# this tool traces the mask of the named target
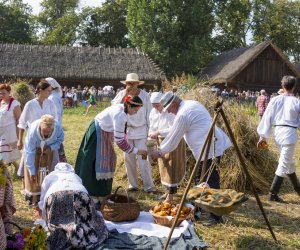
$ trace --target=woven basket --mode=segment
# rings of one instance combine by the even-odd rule
[[[154,206],[149,211],[153,217],[155,223],[160,225],[168,227],[172,227],[173,223],[175,219],[175,217],[171,216],[162,216],[158,215],[153,212]],[[183,221],[187,219],[193,219],[194,215],[194,207],[191,207],[192,209],[189,214],[184,217],[179,217],[177,221],[175,226],[178,227],[181,223]]]
[[[103,216],[106,220],[116,222],[127,221],[131,221],[137,219],[140,213],[140,206],[136,200],[128,196],[128,192],[124,189],[126,193],[126,195],[121,195],[117,194],[118,190],[123,187],[119,186],[115,191],[115,193],[106,197],[104,201],[101,206],[101,211]]]

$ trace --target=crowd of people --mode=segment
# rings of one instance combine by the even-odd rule
[[[12,163],[23,181],[24,196],[46,222],[50,232],[49,249],[65,249],[69,247],[92,248],[104,241],[108,236],[108,231],[102,218],[96,211],[107,195],[111,194],[114,175],[116,167],[116,157],[114,143],[124,152],[123,156],[128,182],[128,191],[136,192],[142,189],[148,194],[155,194],[154,199],[171,202],[185,176],[186,171],[185,152],[186,144],[190,149],[194,158],[198,160],[213,119],[205,107],[200,102],[180,99],[175,90],[164,93],[156,92],[149,93],[142,89],[143,82],[136,73],[128,73],[125,80],[120,82],[125,85],[115,93],[113,88],[85,88],[81,91],[74,89],[62,89],[59,83],[53,78],[49,77],[41,80],[36,87],[36,97],[26,103],[22,112],[19,102],[11,97],[9,84],[0,84],[0,146],[1,162]],[[281,201],[278,194],[283,178],[287,176],[300,196],[300,187],[295,171],[293,156],[297,139],[297,128],[299,128],[300,100],[293,96],[296,82],[294,77],[287,76],[282,79],[282,94],[269,100],[266,96],[266,92],[262,90],[256,102],[259,110],[260,122],[257,132],[260,136],[258,146],[269,138],[271,126],[275,126],[275,141],[280,151],[279,165],[270,192],[270,201]],[[111,105],[99,113],[90,123],[81,142],[74,167],[68,164],[64,149],[64,132],[62,126],[63,109],[65,101],[72,106],[67,99],[77,94],[76,100],[89,100],[89,104],[93,106],[97,100],[101,100],[106,90],[110,91]],[[231,147],[231,142],[223,130],[215,125],[214,132],[215,139],[207,155],[199,159],[194,181],[195,185],[203,184],[216,189],[220,189],[220,178],[217,167],[225,150]],[[165,189],[165,194],[159,193],[152,179],[151,161],[158,161],[161,182]],[[207,225],[223,223],[222,217],[211,213]],[[158,148],[150,152],[147,147],[151,140]],[[139,187],[137,166],[139,168],[143,183],[143,187]],[[205,157],[207,171],[203,173],[202,168]],[[4,240],[0,222],[0,237]],[[3,219],[5,215],[0,212]],[[9,215],[9,220],[14,210]]]

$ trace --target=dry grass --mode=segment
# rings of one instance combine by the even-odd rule
[[[290,185],[286,185],[282,196],[289,204],[268,203],[266,195],[260,195],[266,212],[278,239],[278,244],[274,243],[270,234],[265,224],[262,216],[254,198],[252,197],[237,210],[229,215],[225,217],[225,224],[210,228],[202,226],[202,222],[206,220],[207,214],[203,214],[203,219],[195,223],[196,230],[201,238],[209,244],[209,249],[300,249],[300,234],[299,230],[300,220],[300,200],[291,189]],[[79,108],[76,110],[66,110],[63,121],[65,132],[65,148],[68,159],[71,164],[75,162],[77,151],[86,128],[96,113],[93,109],[87,117],[82,116],[83,109]],[[31,226],[34,219],[32,209],[28,208],[20,193],[21,187],[21,180],[14,180],[15,196],[18,210],[15,215],[15,220],[22,226]],[[128,184],[122,157],[122,153],[117,148],[118,156],[118,162],[115,176],[113,184],[115,188],[120,185],[126,188]],[[143,210],[147,211],[154,204],[153,195],[148,195],[142,191],[133,196],[138,199],[141,205]],[[161,191],[163,189],[159,182],[158,170],[155,165],[153,170],[157,186]],[[300,155],[300,148],[298,147],[295,156]],[[184,184],[180,191],[179,196],[183,192]],[[274,145],[271,143],[269,148],[273,149]],[[268,178],[273,178],[273,171]]]

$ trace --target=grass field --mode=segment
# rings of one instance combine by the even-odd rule
[[[272,203],[267,200],[267,195],[260,196],[268,218],[278,239],[278,243],[274,242],[269,232],[254,198],[251,194],[250,199],[246,202],[236,211],[225,217],[225,223],[214,227],[206,227],[201,224],[206,220],[206,213],[200,221],[195,222],[195,226],[198,234],[203,240],[209,244],[209,249],[300,249],[300,232],[299,228],[300,222],[300,199],[293,191],[289,185],[285,185],[285,189],[282,193],[281,197],[289,203],[285,204]],[[96,114],[97,110],[91,110],[88,116],[82,116],[84,111],[83,106],[75,109],[68,109],[64,111],[63,125],[65,132],[65,148],[67,157],[70,164],[74,165],[78,149],[87,126]],[[14,179],[14,185],[17,211],[15,215],[15,220],[22,226],[31,226],[34,219],[33,210],[28,207],[21,194],[21,181],[18,179]],[[118,149],[118,162],[115,176],[113,184],[115,188],[120,185],[126,188],[128,184],[122,157],[121,153]],[[152,195],[148,195],[142,191],[136,197],[139,201],[143,210],[147,211],[155,202]],[[155,174],[154,178],[156,182],[158,189],[163,190],[159,182],[158,170],[154,167],[153,171]],[[98,108],[99,111],[109,103],[102,103]],[[295,156],[299,158],[300,150],[298,146]],[[298,177],[299,175],[299,167],[298,165]],[[296,164],[299,165],[299,160]]]

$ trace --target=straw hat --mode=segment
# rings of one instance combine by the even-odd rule
[[[121,83],[126,84],[128,82],[135,82],[139,83],[139,85],[143,84],[144,82],[145,81],[140,81],[138,75],[135,73],[129,73],[128,75],[127,73],[126,80],[124,81],[120,81]]]
[[[175,94],[173,92],[169,91],[170,92],[167,92],[162,96],[161,101],[162,106],[163,104],[164,110],[165,110],[169,109],[168,108],[172,103],[175,97]]]

